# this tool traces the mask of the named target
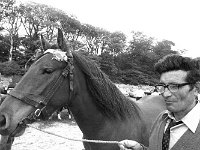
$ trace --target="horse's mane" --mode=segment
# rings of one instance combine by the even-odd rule
[[[93,97],[95,101],[97,108],[104,114],[108,117],[113,119],[118,118],[123,119],[126,117],[139,117],[140,115],[140,110],[136,103],[132,101],[123,95],[119,89],[115,86],[105,73],[102,72],[96,64],[91,60],[77,52],[73,52],[74,59],[78,65],[80,69],[84,72],[86,79],[87,84],[89,91]]]

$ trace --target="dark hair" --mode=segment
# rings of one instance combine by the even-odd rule
[[[195,84],[196,82],[200,81],[200,70],[199,64],[197,59],[193,59],[188,57],[184,57],[180,55],[176,54],[171,54],[164,57],[157,62],[154,67],[156,72],[158,72],[161,76],[161,74],[169,71],[178,70],[182,70],[188,72],[185,80],[186,82]]]

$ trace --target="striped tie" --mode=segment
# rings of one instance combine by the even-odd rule
[[[168,150],[169,146],[170,134],[170,128],[179,124],[184,123],[181,121],[175,122],[175,120],[172,120],[171,118],[171,120],[164,134],[163,133],[162,146],[162,150]]]

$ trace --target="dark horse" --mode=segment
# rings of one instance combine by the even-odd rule
[[[11,147],[14,140],[14,137],[8,136],[0,136],[0,150],[11,150]],[[0,106],[1,104],[5,99],[6,97],[6,95],[1,96],[0,94]],[[6,91],[5,93],[7,93]]]
[[[149,97],[145,98],[145,103],[133,101],[124,96],[120,91],[98,67],[93,61],[89,60],[84,56],[77,52],[71,53],[63,37],[62,31],[58,29],[58,37],[57,41],[58,45],[58,49],[51,49],[47,43],[43,40],[42,42],[45,53],[33,63],[27,72],[18,83],[14,89],[8,95],[0,107],[0,134],[7,136],[16,136],[20,135],[30,121],[36,119],[41,112],[49,116],[55,111],[65,106],[69,108],[83,134],[83,138],[93,140],[116,141],[120,141],[124,139],[130,139],[135,140],[147,146],[148,144],[149,130],[152,122],[161,111],[165,109],[164,102],[162,98],[158,96],[157,98]],[[118,145],[105,143],[104,144],[84,142],[84,146],[86,150],[119,150]]]

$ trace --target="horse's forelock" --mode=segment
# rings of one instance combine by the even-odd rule
[[[64,52],[59,49],[49,49],[45,51],[44,54],[49,53],[53,54],[53,59],[60,61],[66,61],[67,63],[68,58],[66,54],[66,52]]]

